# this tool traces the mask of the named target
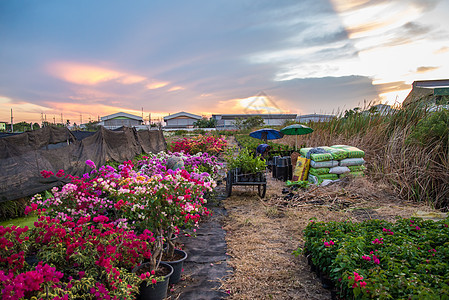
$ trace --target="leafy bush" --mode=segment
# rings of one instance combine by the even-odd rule
[[[176,130],[175,132],[174,130],[174,135],[179,136],[185,135],[189,133],[189,131],[185,130]]]
[[[346,299],[366,299],[370,298],[383,299],[449,299],[449,218],[437,222],[415,218],[409,219],[398,219],[395,224],[380,220],[371,220],[360,223],[344,222],[331,222],[327,223],[311,221],[305,230],[305,246],[304,253],[311,256],[312,262],[335,282],[340,296]]]
[[[438,143],[442,143],[443,148],[446,152],[449,148],[449,111],[445,109],[437,111],[420,120],[414,128],[408,139],[408,143],[416,143],[422,146]]]
[[[254,156],[248,149],[244,148],[240,150],[238,155],[234,158],[229,152],[226,159],[228,164],[228,169],[240,168],[242,173],[247,174],[255,173],[264,171],[266,167],[265,161],[259,156]]]

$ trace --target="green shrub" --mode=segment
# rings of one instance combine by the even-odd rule
[[[174,133],[174,135],[179,136],[185,135],[189,133],[189,131],[185,130],[175,130]]]
[[[442,143],[443,149],[447,151],[449,148],[449,112],[446,108],[441,110],[437,111],[430,114],[426,117],[420,120],[413,128],[413,130],[409,137],[407,141],[410,143],[415,143],[421,146],[425,146],[431,144]]]
[[[392,223],[381,220],[369,220],[361,223],[343,222],[317,222],[313,221],[305,228],[305,249],[294,251],[310,256],[314,265],[333,280],[341,297],[347,299],[449,299],[449,218],[437,222],[415,218],[409,219],[398,219],[396,223]]]
[[[255,173],[264,171],[266,167],[266,163],[260,156],[256,156],[245,148],[241,149],[236,157],[233,156],[233,152],[230,148],[226,156],[226,160],[228,164],[228,169],[240,168],[242,173],[247,174]]]
[[[0,221],[4,221],[24,216],[24,211],[26,206],[29,205],[29,198],[19,198],[21,199],[12,200],[8,201],[0,202]]]

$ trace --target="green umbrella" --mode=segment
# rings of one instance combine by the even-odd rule
[[[296,139],[295,150],[297,150],[297,143],[298,139],[297,136],[300,135],[308,134],[313,132],[313,129],[304,125],[298,124],[294,124],[283,128],[279,131],[285,135],[296,135]]]

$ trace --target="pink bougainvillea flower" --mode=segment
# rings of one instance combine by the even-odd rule
[[[39,173],[45,178],[48,178],[52,176],[53,175],[55,174],[51,171],[48,171],[44,170]]]
[[[63,177],[65,175],[64,170],[60,169],[56,174],[57,177]]]

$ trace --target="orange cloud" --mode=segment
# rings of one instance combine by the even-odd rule
[[[262,95],[263,96],[254,96],[246,98],[239,98],[235,99],[223,100],[219,101],[216,107],[216,111],[221,113],[230,114],[260,113],[288,113],[288,111],[282,109],[277,105],[285,106],[283,100],[276,99],[276,104],[271,99],[266,97]]]
[[[167,91],[170,92],[180,90],[184,90],[184,88],[180,86],[175,86],[171,88]]]
[[[155,82],[151,83],[145,86],[147,87],[147,88],[151,90],[152,89],[156,89],[164,87],[168,85],[170,83],[168,82]]]
[[[343,12],[353,10],[361,7],[369,2],[369,0],[331,0],[331,2],[334,8],[337,12]]]
[[[445,46],[441,48],[435,51],[434,50],[434,54],[442,54],[448,52],[449,52],[449,47]]]
[[[145,77],[137,75],[125,73],[118,71],[101,67],[77,63],[71,62],[57,62],[52,64],[48,68],[50,73],[54,76],[65,81],[81,85],[95,85],[104,82],[115,80],[122,84],[135,84],[146,80]]]
[[[123,84],[133,84],[141,82],[146,80],[146,77],[135,75],[124,75],[124,76],[118,79],[118,83],[119,82]]]
[[[439,69],[439,67],[427,66],[421,66],[416,69],[416,73],[424,73],[432,71]]]

